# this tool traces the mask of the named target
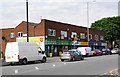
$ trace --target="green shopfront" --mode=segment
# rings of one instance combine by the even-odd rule
[[[46,38],[45,43],[45,51],[47,56],[56,56],[60,55],[63,49],[70,49],[72,44],[72,42],[70,41],[56,40],[47,40]]]

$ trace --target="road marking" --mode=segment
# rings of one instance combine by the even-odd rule
[[[18,70],[15,70],[15,74],[19,73],[18,72]]]
[[[34,68],[37,70],[40,68],[36,67]]]
[[[57,65],[53,64],[53,68],[54,67]]]
[[[66,64],[65,62],[64,64]]]

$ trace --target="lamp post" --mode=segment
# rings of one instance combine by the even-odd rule
[[[89,45],[89,40],[90,42],[89,33],[90,33],[89,26],[89,2],[87,2],[87,35],[88,47]],[[94,2],[96,2],[96,0],[91,1]]]
[[[88,36],[87,40],[89,43],[89,2],[87,2],[87,38]]]
[[[28,15],[28,0],[26,0],[26,10],[27,22],[27,27],[26,25],[27,33],[27,42],[29,42],[29,28]]]

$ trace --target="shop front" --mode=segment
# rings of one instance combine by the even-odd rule
[[[46,39],[45,42],[45,47],[46,55],[49,56],[59,56],[62,52],[64,49],[70,49],[70,45],[72,45],[72,42],[70,41],[56,40],[50,40]]]

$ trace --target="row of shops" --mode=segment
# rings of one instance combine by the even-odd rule
[[[107,47],[107,43],[103,43],[93,42],[83,42],[79,41],[75,42],[69,41],[55,40],[45,40],[45,49],[46,55],[50,56],[51,52],[52,54],[52,56],[57,56],[65,49],[69,49],[67,50],[72,49],[79,47],[84,47],[89,46],[93,49],[100,49],[105,47],[106,45]]]
[[[90,46],[93,50],[94,48],[97,49],[95,48],[100,49],[108,45],[107,44],[107,43],[93,42],[88,42],[76,41],[76,42],[65,40],[59,40],[45,39],[44,36],[39,36],[41,37],[31,37],[29,38],[29,42],[35,42],[41,47],[44,52],[45,50],[45,52],[47,56],[53,55],[51,56],[56,56],[60,55],[60,53],[65,49],[69,49],[67,50],[72,49],[79,47],[83,47]],[[17,42],[26,42],[26,38],[17,38]]]

